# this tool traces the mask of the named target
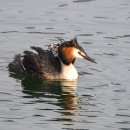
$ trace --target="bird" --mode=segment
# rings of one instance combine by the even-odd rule
[[[8,64],[9,71],[12,71],[18,73],[22,73],[29,74],[32,76],[40,77],[41,78],[45,80],[77,80],[79,76],[78,77],[78,73],[74,65],[76,58],[83,58],[91,62],[96,63],[95,59],[92,58],[88,56],[88,55],[83,48],[84,47],[81,47],[77,41],[77,39],[76,37],[72,39],[67,41],[66,41],[61,38],[59,38],[59,39],[61,43],[53,43],[53,44],[49,46],[47,50],[45,50],[40,47],[33,46],[29,47],[33,50],[26,50],[22,53],[24,54],[16,54],[12,62]]]

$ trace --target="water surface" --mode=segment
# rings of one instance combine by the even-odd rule
[[[51,0],[20,0],[0,0],[0,130],[7,130],[11,129],[16,130],[45,130],[43,129],[64,130],[130,130],[130,60],[130,0],[58,0],[53,1]],[[61,37],[67,40],[72,38],[77,34],[79,42],[91,57],[95,58],[98,64],[90,63],[82,59],[77,60],[75,64],[80,76],[78,82],[50,82],[14,74],[8,72],[7,66],[10,61],[12,61],[14,55],[27,49],[31,46],[39,46],[46,49],[49,44],[57,41],[56,37]]]

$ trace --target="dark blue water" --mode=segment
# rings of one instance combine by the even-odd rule
[[[0,130],[7,130],[11,129],[16,130],[52,130],[100,130],[130,130],[130,1],[128,0],[59,0],[0,0]],[[77,35],[79,43],[81,44],[91,57],[95,58],[98,64],[93,64],[82,59],[78,59],[75,64],[80,76],[78,82],[51,82],[9,73],[7,67],[8,63],[12,60],[14,55],[27,49],[31,46],[39,46],[46,49],[48,45],[58,41],[55,37],[61,37],[68,40]]]

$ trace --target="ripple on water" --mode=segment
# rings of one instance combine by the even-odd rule
[[[82,42],[82,44],[94,44],[91,42]]]
[[[55,29],[51,27],[47,27],[47,28],[44,29],[50,30]]]
[[[119,90],[114,90],[113,92],[121,93],[122,92],[126,92],[126,90],[122,90],[118,89]]]
[[[81,71],[80,70],[79,75],[83,75],[81,76],[86,75],[92,75],[94,74],[87,72]]]
[[[94,1],[96,0],[74,0],[73,2],[77,3],[84,2],[89,2]]]
[[[78,36],[93,36],[93,34],[78,34]]]
[[[68,6],[68,4],[61,4],[57,7],[63,7]]]
[[[95,16],[94,18],[101,19],[110,19],[107,17],[99,16]]]
[[[105,37],[103,38],[110,39],[119,39],[116,37]]]
[[[117,36],[115,37],[119,38],[125,38],[130,37],[130,34],[126,34],[127,35]]]
[[[115,122],[117,123],[122,124],[130,124],[130,121],[123,121],[119,122]],[[127,128],[127,130],[128,130],[128,129]]]
[[[88,68],[90,69],[98,72],[103,72],[101,70],[93,68]]]
[[[30,26],[28,27],[24,27],[27,29],[31,29],[29,30],[34,29],[37,27]]]
[[[48,34],[61,35],[65,35],[65,33],[57,32],[38,32],[34,31],[36,32],[26,32],[26,33],[39,34]]]
[[[3,33],[18,33],[20,31],[2,31],[4,32],[0,32]]]
[[[120,54],[112,53],[104,53],[104,55],[113,56],[118,56]]]
[[[130,117],[130,115],[126,114],[115,114],[116,116],[120,117],[124,116],[122,117]]]
[[[113,82],[110,84],[117,85],[123,85],[121,83]]]
[[[91,88],[100,87],[108,87],[110,85],[107,83],[103,84],[102,84],[90,86]]]

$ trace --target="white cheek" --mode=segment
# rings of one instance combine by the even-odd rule
[[[84,58],[79,54],[79,50],[77,49],[75,49],[73,53],[76,58]]]

